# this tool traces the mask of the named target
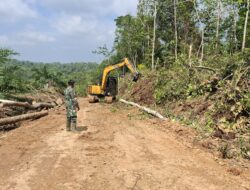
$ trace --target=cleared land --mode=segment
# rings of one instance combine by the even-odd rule
[[[79,113],[79,133],[69,133],[65,131],[65,110],[51,111],[49,116],[34,121],[24,122],[20,128],[0,135],[0,189],[16,189],[29,190],[56,189],[111,190],[140,190],[193,189],[216,189],[220,190],[250,189],[250,171],[241,167],[239,175],[231,171],[227,163],[217,159],[210,153],[185,141],[190,133],[183,134],[185,138],[179,138],[179,134],[169,129],[173,124],[169,122],[163,122],[147,117],[134,108],[117,109],[113,105],[101,104],[88,104],[86,99],[80,99],[81,109]]]

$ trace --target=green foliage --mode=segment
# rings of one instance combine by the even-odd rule
[[[2,87],[7,83],[5,75],[8,74],[8,69],[5,68],[4,65],[10,58],[13,55],[17,55],[17,53],[12,50],[8,49],[0,48],[0,88],[3,93],[3,89]],[[15,78],[15,85],[13,84],[12,83],[13,87],[12,85],[13,88],[17,83],[18,82]],[[12,71],[10,74],[12,74],[13,75]]]
[[[188,87],[188,81],[189,73],[187,69],[183,68],[183,66],[178,64],[175,64],[168,69],[166,70],[161,70],[158,75],[157,78],[155,93],[155,98],[158,104],[159,103],[163,103],[167,101],[173,101],[181,99],[186,97],[186,91]]]
[[[8,49],[0,48],[0,65],[4,63],[9,60],[10,56],[15,55],[17,55],[17,53],[12,50]]]
[[[249,151],[250,153],[249,139],[248,141],[243,138],[240,138],[238,141],[238,142],[241,152],[240,152],[243,158],[250,160],[250,158]]]
[[[220,147],[219,148],[219,152],[220,150],[223,159],[225,159],[230,158],[228,159],[232,158],[230,154],[229,153],[230,148],[228,144],[226,144],[228,143],[224,144]]]
[[[5,93],[8,92],[16,92],[14,93],[21,92],[25,92],[29,90],[30,90],[30,86],[26,84],[26,82],[25,78],[23,74],[26,71],[22,68],[17,66],[11,66],[7,65],[9,66],[5,66],[3,70],[3,79],[2,83],[0,87],[1,91]]]
[[[192,57],[198,60],[202,58],[204,62],[207,59],[212,60],[211,55],[219,55],[213,59],[220,57],[226,57],[240,51],[243,37],[243,31],[245,21],[247,0],[236,1],[220,0],[222,1],[208,0],[195,0],[193,1],[178,1],[176,6],[177,14],[176,20],[177,34],[177,48],[178,58],[184,54],[188,58],[190,45],[192,45]],[[127,15],[116,18],[116,38],[114,44],[114,55],[120,59],[124,57],[129,57],[134,64],[142,64],[149,68],[151,65],[151,59],[154,22],[154,5],[156,5],[156,34],[154,59],[158,63],[156,68],[167,68],[175,61],[175,28],[174,5],[172,0],[140,0],[138,4],[138,12],[136,16]],[[249,28],[247,34],[246,51],[250,48]],[[210,68],[216,62],[211,62]],[[248,20],[248,29],[250,24]]]
[[[78,95],[86,95],[86,90],[87,86],[92,78],[96,69],[98,65],[94,63],[71,63],[67,64],[53,63],[49,64],[43,63],[36,63],[25,61],[10,60],[5,62],[2,66],[2,70],[3,74],[2,82],[0,86],[1,91],[5,93],[17,93],[30,92],[36,89],[42,89],[47,85],[51,85],[55,87],[60,91],[63,92],[63,90],[67,85],[67,81],[71,79],[76,80],[76,90]]]
[[[104,46],[96,48],[98,49],[96,50],[94,50],[93,53],[96,54],[102,55],[106,57],[107,58],[108,58],[112,55],[112,51],[109,51],[109,50],[105,44]]]
[[[206,69],[200,69],[194,66],[190,67],[185,64],[185,59],[180,58],[167,69],[162,69],[158,71],[155,93],[155,97],[158,104],[162,106],[172,105],[174,101],[183,102],[187,102],[202,99],[205,104],[201,106],[204,111],[200,116],[198,112],[193,113],[192,116],[188,116],[186,112],[190,109],[182,111],[184,115],[178,116],[178,118],[184,117],[180,121],[188,125],[188,122],[193,122],[194,118],[201,117],[202,127],[196,127],[203,133],[210,134],[214,131],[214,126],[218,126],[235,131],[247,132],[247,127],[250,123],[249,116],[250,118],[250,93],[249,89],[250,73],[249,56],[246,54],[234,54],[236,55],[226,57],[222,56],[211,56],[204,61],[204,68],[212,68],[216,73]],[[199,111],[199,105],[194,104],[193,107]],[[206,104],[210,107],[205,108]]]
[[[145,36],[147,35],[144,30],[141,29],[144,27],[142,22],[137,18],[130,15],[125,15],[127,16],[121,16],[119,17],[115,20],[116,24],[116,37],[114,45],[114,47],[116,51],[118,57],[122,58],[127,57],[136,65],[138,61],[137,60],[141,58],[144,53],[142,47],[145,42]]]
[[[233,64],[227,65],[221,73],[224,79],[220,81],[217,86],[218,90],[217,95],[216,107],[213,114],[216,115],[221,114],[227,121],[232,122],[236,122],[241,116],[248,117],[250,116],[250,98],[249,93],[250,69],[249,65],[245,58],[241,56],[236,56],[239,60]],[[227,75],[227,77],[224,76]]]

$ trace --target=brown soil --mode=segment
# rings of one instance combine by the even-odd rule
[[[144,104],[148,105],[156,103],[155,102],[154,93],[155,81],[152,75],[152,78],[150,78],[150,77],[143,80],[139,80],[134,86],[132,91],[130,95],[135,102]]]
[[[228,189],[250,189],[250,167],[237,169],[239,167],[228,163],[218,158],[189,142],[193,134],[193,131],[187,131],[182,127],[170,122],[162,122],[156,119],[150,119],[133,108],[117,109],[114,105],[98,104],[88,104],[86,99],[80,99],[81,109],[79,113],[79,133],[65,132],[65,110],[52,111],[49,116],[37,120],[24,123],[17,129],[0,136],[0,189],[6,189],[27,190],[31,189],[42,190],[68,189],[97,190],[142,190],[191,189]]]
[[[188,100],[177,102],[169,103],[169,105],[168,106],[172,113],[173,113],[178,116],[178,115],[182,115],[190,119],[200,118],[204,117],[204,115],[209,108],[212,104],[212,102],[207,100],[204,100],[204,98],[200,98],[198,99]]]

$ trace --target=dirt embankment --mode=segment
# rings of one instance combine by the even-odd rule
[[[154,94],[155,84],[155,80],[156,76],[152,75],[146,77],[144,77],[139,80],[135,83],[132,83],[132,84],[126,81],[129,81],[127,77],[121,81],[120,87],[119,90],[119,94],[123,96],[122,97],[129,100],[134,101],[140,104],[149,105],[154,104],[155,102]]]
[[[65,132],[65,110],[52,111],[49,116],[35,121],[22,123],[22,127],[0,136],[0,159],[4,161],[0,162],[0,189],[14,189],[18,190],[41,189],[71,189],[98,190],[102,189],[109,190],[115,189],[124,190],[138,190],[143,189],[150,190],[182,189],[188,190],[211,189],[246,190],[250,188],[250,181],[249,164],[242,167],[232,162],[228,162],[200,148],[191,142],[193,132],[170,121],[160,121],[154,118],[150,118],[146,115],[131,107],[122,107],[118,104],[110,105],[100,103],[96,104],[88,104],[87,99],[80,99],[81,109],[78,116],[79,133]]]

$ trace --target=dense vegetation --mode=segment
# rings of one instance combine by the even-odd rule
[[[219,90],[225,92],[221,109],[229,108],[235,104],[239,105],[234,111],[236,115],[241,114],[249,116],[250,110],[250,94],[249,89],[250,43],[249,0],[240,0],[236,1],[222,0],[198,0],[188,1],[166,0],[140,0],[138,6],[138,11],[136,16],[127,15],[116,18],[116,38],[114,44],[114,48],[108,56],[107,61],[115,62],[124,57],[129,57],[133,64],[140,69],[150,70],[157,73],[155,90],[154,95],[158,104],[163,104],[170,101],[175,101],[215,93]],[[231,106],[227,106],[229,101]]]
[[[71,79],[76,80],[76,90],[79,95],[86,95],[86,90],[88,83],[90,80],[98,65],[94,63],[71,63],[67,64],[55,63],[35,63],[27,61],[21,61],[10,59],[12,54],[17,54],[11,50],[1,49],[0,54],[0,89],[2,94],[8,94],[27,93],[44,88],[47,85],[56,87],[61,92],[67,85],[67,81]]]

